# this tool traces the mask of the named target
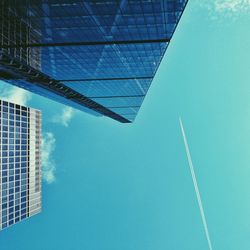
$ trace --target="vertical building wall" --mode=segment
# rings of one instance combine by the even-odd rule
[[[0,179],[0,229],[5,228],[22,220],[27,218],[36,213],[40,212],[41,204],[41,191],[40,152],[41,148],[40,141],[40,135],[41,131],[40,124],[40,112],[32,109],[4,101],[0,101],[0,174],[1,172]]]
[[[30,142],[29,147],[30,148],[29,153],[29,209],[29,214],[30,216],[38,213],[41,211],[41,151],[40,153],[41,145],[41,114],[38,110],[30,109],[30,115],[29,138]]]

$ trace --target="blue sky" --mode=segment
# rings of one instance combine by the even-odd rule
[[[43,213],[0,232],[0,250],[77,250],[81,249],[96,250],[202,250],[209,249],[204,230],[189,168],[179,122],[179,115],[182,118],[193,162],[205,212],[213,249],[238,250],[250,250],[249,186],[250,172],[250,129],[249,125],[250,111],[250,61],[248,53],[250,49],[249,17],[250,3],[246,0],[226,0],[202,1],[194,0],[189,3],[137,118],[133,124],[121,124],[106,118],[97,118],[68,108],[52,101],[0,83],[1,96],[42,110],[44,143]]]

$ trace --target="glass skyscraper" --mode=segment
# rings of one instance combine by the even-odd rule
[[[35,215],[41,211],[41,161],[40,156],[41,152],[41,115],[40,111],[4,101],[0,101],[0,230],[5,228],[31,216]]]
[[[2,0],[0,11],[0,40],[1,44],[0,57],[0,78],[10,83],[73,107],[97,115],[104,115],[125,123],[131,122],[135,119],[180,19],[188,0],[74,0]]]

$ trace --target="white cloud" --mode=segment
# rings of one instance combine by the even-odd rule
[[[195,4],[208,10],[211,18],[213,19],[217,19],[223,16],[223,17],[227,17],[234,18],[244,13],[248,14],[250,10],[250,0],[201,0],[196,0]]]
[[[48,132],[44,134],[43,133],[42,142],[42,167],[43,179],[49,184],[53,183],[55,180],[55,174],[56,168],[55,163],[52,157],[52,154],[55,149],[56,140],[53,134],[54,133]]]
[[[61,114],[56,115],[53,119],[53,122],[62,124],[63,126],[68,127],[70,122],[72,119],[75,113],[75,110],[73,108],[69,107],[64,107],[61,113]]]
[[[215,0],[214,2],[215,6],[215,10],[220,12],[225,11],[237,12],[238,11],[245,11],[249,10],[250,6],[250,0]]]
[[[0,99],[4,100],[17,104],[21,105],[26,106],[28,102],[31,98],[31,94],[27,91],[23,89],[13,86],[9,86],[1,82],[1,84],[3,84],[0,88]]]

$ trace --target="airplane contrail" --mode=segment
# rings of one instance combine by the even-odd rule
[[[182,133],[184,143],[188,160],[190,170],[193,182],[196,195],[199,207],[202,220],[206,236],[209,248],[211,250],[213,249],[212,246],[209,233],[205,215],[203,208],[202,202],[200,194],[199,189],[196,178],[193,165],[191,156],[184,129],[182,121],[180,116],[179,121]]]

